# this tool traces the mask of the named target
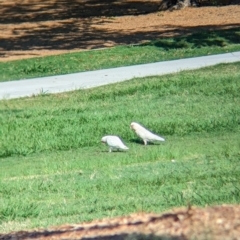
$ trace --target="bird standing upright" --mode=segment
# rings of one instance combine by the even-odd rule
[[[147,142],[160,141],[165,141],[165,139],[164,138],[157,135],[151,132],[142,126],[138,123],[134,122],[132,122],[130,126],[130,128],[134,130],[137,135],[143,140],[145,146],[146,144],[147,146]]]

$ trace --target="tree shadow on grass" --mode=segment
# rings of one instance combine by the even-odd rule
[[[230,44],[240,44],[240,27],[234,27],[236,28],[224,29],[218,30],[220,29],[210,31],[204,28],[202,31],[198,30],[197,32],[189,33],[189,30],[185,28],[182,30],[186,33],[183,35],[177,36],[173,38],[163,39],[156,40],[152,42],[142,44],[142,46],[151,45],[167,50],[170,49],[195,48],[208,47],[222,47],[226,46]],[[213,28],[213,26],[209,26],[209,28]],[[184,28],[180,26],[179,26],[179,28]],[[192,29],[196,29],[197,31],[197,28]]]
[[[98,25],[104,24],[102,20],[80,20],[73,19],[66,23],[58,23],[57,26],[39,26],[38,29],[26,29],[20,28],[16,30],[12,37],[0,39],[0,48],[3,51],[14,51],[19,50],[23,51],[34,50],[62,50],[85,49],[93,49],[107,47],[109,42],[113,45],[124,45],[140,43],[144,41],[150,41],[156,39],[160,40],[144,44],[142,45],[152,45],[166,49],[196,47],[198,48],[206,46],[218,46],[223,47],[229,44],[240,44],[240,26],[229,29],[224,29],[225,26],[217,26],[218,30],[214,30],[210,32],[202,29],[199,27],[192,28],[176,27],[177,29],[172,29],[163,31],[152,31],[144,32],[142,31],[131,33],[112,31],[109,32],[103,29],[97,29],[91,24]],[[175,36],[174,38],[160,39],[167,35],[171,35]],[[25,34],[19,34],[19,32],[23,32],[26,31]],[[211,25],[209,29],[216,27]]]

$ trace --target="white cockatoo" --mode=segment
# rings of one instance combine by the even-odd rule
[[[165,141],[165,139],[164,138],[157,135],[151,132],[142,126],[138,123],[134,122],[132,122],[130,126],[130,128],[134,130],[137,135],[143,140],[145,146],[146,144],[147,146],[147,142],[160,141]]]
[[[112,152],[114,150],[126,150],[130,149],[126,146],[124,144],[121,139],[117,136],[109,135],[102,137],[101,142],[107,144],[109,147],[109,152]]]

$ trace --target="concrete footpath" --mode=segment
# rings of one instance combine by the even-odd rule
[[[4,82],[0,82],[0,99],[9,99],[30,96],[34,94],[36,95],[42,93],[57,93],[95,87],[108,84],[129,80],[136,77],[142,77],[167,74],[177,72],[184,70],[196,69],[221,63],[240,62],[240,52],[234,52],[230,53],[207,56],[160,62],[145,64],[123,67],[78,73],[46,77],[23,80]]]

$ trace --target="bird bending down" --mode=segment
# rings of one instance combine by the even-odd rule
[[[114,150],[126,150],[130,149],[126,146],[124,144],[121,139],[117,136],[107,135],[109,136],[106,136],[102,137],[101,142],[107,144],[109,147],[109,152],[112,152]]]
[[[143,140],[145,146],[146,144],[147,146],[147,142],[160,141],[165,141],[165,139],[164,138],[157,135],[151,132],[139,124],[135,122],[132,122],[130,126],[130,128],[134,130],[137,135]]]

